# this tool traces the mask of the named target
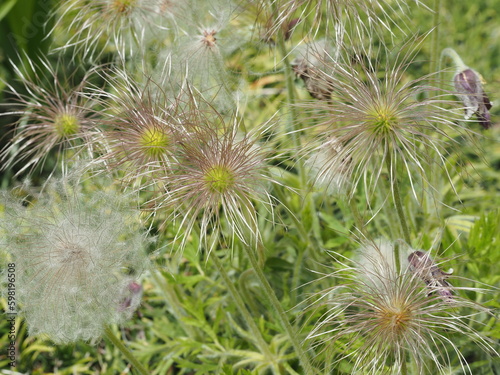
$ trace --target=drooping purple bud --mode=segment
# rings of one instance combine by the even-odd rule
[[[456,94],[460,99],[464,105],[465,113],[465,119],[469,119],[474,114],[476,114],[478,118],[478,122],[487,130],[491,124],[491,119],[489,109],[491,109],[492,105],[488,97],[482,87],[481,80],[479,74],[470,68],[467,68],[454,75],[454,85],[457,93]]]
[[[410,270],[418,277],[424,281],[429,289],[431,289],[431,293],[434,292],[438,293],[443,298],[448,300],[453,298],[451,288],[453,287],[445,280],[452,274],[444,272],[440,269],[427,252],[421,251],[415,251],[408,256],[408,261],[410,265]]]

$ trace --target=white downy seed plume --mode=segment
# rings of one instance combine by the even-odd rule
[[[68,343],[80,340],[89,341],[100,337],[106,325],[120,323],[129,318],[140,303],[141,287],[135,281],[147,265],[147,259],[144,250],[147,238],[139,223],[137,212],[127,208],[127,201],[116,192],[94,192],[90,195],[83,194],[64,182],[59,182],[44,192],[32,203],[24,205],[16,201],[12,194],[3,194],[4,213],[0,220],[0,225],[5,231],[6,248],[12,261],[16,264],[16,278],[17,298],[21,311],[27,322],[30,335],[45,334],[56,343]]]

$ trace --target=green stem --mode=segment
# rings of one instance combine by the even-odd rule
[[[400,193],[399,184],[396,174],[396,172],[392,170],[392,164],[391,160],[390,153],[387,154],[386,161],[390,180],[392,183],[392,187],[393,199],[400,223],[403,234],[403,237],[408,246],[411,242],[410,232],[404,212],[401,195]],[[396,265],[396,269],[399,274],[401,269],[400,260],[400,255],[399,246],[397,243],[394,248],[394,253]]]
[[[256,316],[260,315],[259,309],[256,303],[255,304],[255,299],[254,294],[251,293],[248,286],[255,277],[255,271],[251,268],[242,272],[238,280],[238,288],[242,295],[242,297],[245,301],[245,305],[247,306],[249,310],[251,315]],[[255,296],[258,298],[259,296]]]
[[[215,264],[227,287],[238,309],[242,315],[245,320],[247,325],[256,341],[259,348],[268,359],[272,362],[273,357],[267,343],[262,336],[260,331],[254,321],[250,313],[246,307],[245,304],[230,278],[225,269],[218,259],[217,254],[213,254],[210,258]]]
[[[354,218],[356,225],[361,233],[367,237],[367,233],[365,228],[365,224],[359,211],[356,203],[354,197],[350,197],[349,199],[348,197],[349,205],[349,206],[354,217]]]
[[[137,359],[133,354],[123,343],[113,332],[108,325],[105,329],[105,335],[108,340],[116,347],[120,350],[122,354],[126,357],[130,364],[132,364],[141,375],[149,375],[149,371],[145,369],[141,363]]]
[[[438,60],[439,42],[439,38],[440,16],[441,0],[434,0],[434,5],[433,10],[434,8],[433,26],[434,28],[432,36],[431,45],[431,59],[430,72],[431,74],[436,73],[437,69],[436,70]]]
[[[453,62],[457,70],[457,71],[461,71],[467,69],[467,67],[461,58],[458,54],[454,49],[448,47],[442,50],[441,55],[440,62],[446,57],[450,58]]]
[[[291,343],[294,348],[303,369],[305,375],[313,374],[313,368],[309,359],[306,353],[302,347],[298,339],[298,335],[294,328],[291,325],[282,306],[275,293],[264,274],[262,270],[259,266],[254,254],[250,248],[244,245],[245,250],[253,268],[260,282],[271,305],[277,314],[281,324],[288,336]]]
[[[287,200],[287,199],[284,193],[282,192],[281,187],[277,186],[274,191],[275,191],[277,197],[280,201],[280,202],[284,207],[289,214],[290,217],[295,225],[295,227],[299,233],[305,245],[307,245],[310,241],[310,239],[308,233],[304,227],[302,222],[296,217],[292,210],[288,207]]]
[[[298,251],[297,258],[296,257],[294,268],[293,267],[292,288],[290,298],[290,304],[295,305],[297,300],[297,296],[300,279],[302,266],[303,264],[303,260],[305,252],[305,248],[301,247],[296,251]]]
[[[408,372],[406,360],[403,360],[402,364],[401,365],[401,375],[408,375]]]
[[[290,133],[294,147],[297,151],[301,149],[301,144],[298,132],[298,118],[295,106],[295,93],[294,76],[288,56],[288,50],[287,50],[284,38],[283,31],[279,29],[277,37],[277,47],[281,55],[281,60],[284,67],[286,91],[287,91],[287,102],[289,114],[288,115],[288,121],[287,132]],[[305,187],[307,182],[302,161],[297,159],[297,165],[298,173],[302,186]],[[272,8],[275,15],[278,11],[276,2],[272,1]]]

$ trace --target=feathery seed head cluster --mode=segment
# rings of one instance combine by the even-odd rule
[[[70,149],[76,154],[86,147],[92,147],[90,139],[95,136],[96,131],[93,119],[98,115],[94,108],[96,104],[94,99],[84,95],[87,88],[90,73],[88,73],[76,87],[70,87],[70,77],[61,80],[48,62],[42,61],[38,66],[28,59],[28,65],[23,69],[15,67],[16,72],[24,88],[30,94],[26,95],[18,92],[12,86],[8,86],[11,93],[15,98],[15,103],[10,104],[14,111],[5,113],[19,116],[19,120],[13,125],[12,140],[0,153],[4,169],[8,168],[17,163],[24,162],[18,173],[32,169],[38,165],[43,165],[46,158],[51,151],[60,151]]]
[[[59,135],[61,139],[69,136],[77,134],[80,128],[79,120],[75,115],[66,113],[62,113],[55,116],[54,122],[55,132]]]
[[[55,185],[38,197],[37,201],[25,208],[10,195],[5,194],[6,209],[0,224],[6,231],[5,246],[12,260],[16,265],[16,291],[22,314],[26,318],[30,335],[45,334],[56,343],[67,343],[79,340],[91,340],[99,338],[107,324],[120,323],[129,318],[140,302],[140,286],[130,280],[139,276],[147,264],[145,252],[146,235],[140,228],[137,213],[127,208],[127,201],[112,192],[94,193],[90,196],[78,191],[72,191],[72,187],[63,182]]]
[[[413,187],[415,179],[427,180],[427,166],[432,167],[437,164],[445,168],[446,147],[451,139],[446,130],[450,130],[455,134],[469,131],[455,122],[446,106],[457,104],[435,96],[420,100],[421,95],[436,89],[425,84],[426,76],[410,81],[406,78],[406,69],[410,66],[416,49],[404,53],[405,45],[402,50],[394,63],[389,64],[383,77],[378,76],[378,70],[370,63],[352,64],[349,58],[329,65],[328,70],[323,72],[330,82],[331,97],[336,100],[310,102],[299,105],[311,111],[310,117],[316,125],[304,129],[311,133],[319,134],[320,142],[330,139],[335,139],[344,146],[341,151],[324,164],[321,174],[328,175],[327,169],[339,170],[346,160],[350,160],[349,173],[345,174],[346,178],[351,178],[351,185],[354,189],[360,181],[364,181],[368,195],[374,189],[382,172],[386,170],[391,178],[402,172],[407,174]],[[390,167],[386,167],[389,160]]]
[[[109,5],[113,12],[122,13],[129,12],[131,11],[131,7],[138,1],[136,0],[112,0],[110,4]]]
[[[202,38],[202,42],[206,47],[211,48],[215,47],[217,38],[216,40],[215,36],[217,33],[217,31],[213,29],[211,30],[202,30],[203,37]]]
[[[328,44],[325,40],[321,40],[307,44],[304,51],[299,51],[299,55],[292,63],[292,68],[296,75],[303,80],[306,88],[311,96],[319,100],[330,100],[333,89],[331,86],[333,82],[325,72],[329,71],[330,62],[334,63],[336,56],[336,50]]]
[[[144,152],[154,159],[158,159],[159,156],[164,153],[168,146],[170,142],[168,134],[160,129],[156,129],[151,126],[144,128],[139,136],[139,143],[146,148]]]
[[[320,28],[326,29],[326,33],[332,33],[337,46],[346,42],[345,38],[348,37],[352,40],[361,40],[375,34],[380,36],[387,31],[393,36],[397,29],[403,36],[409,31],[407,27],[407,14],[410,4],[414,3],[429,9],[418,0],[413,1],[397,0],[382,0],[378,1],[366,0],[285,0],[277,3],[272,19],[269,23],[273,26],[267,31],[268,38],[275,34],[289,22],[298,16],[302,19],[313,18],[312,24],[308,26],[308,31],[315,35]],[[329,30],[330,25],[335,25],[333,30]],[[265,0],[261,3],[268,3]]]
[[[269,203],[269,198],[265,186],[271,180],[266,169],[267,150],[256,143],[260,132],[240,136],[238,121],[234,117],[229,124],[221,118],[215,119],[203,116],[197,122],[200,126],[191,128],[191,132],[180,146],[181,155],[171,174],[165,176],[165,191],[158,204],[158,210],[164,209],[170,213],[168,221],[180,216],[184,231],[182,235],[185,239],[196,225],[202,240],[206,240],[209,233],[214,233],[221,230],[221,221],[228,223],[230,229],[229,238],[235,235],[244,241],[249,241],[249,233],[252,239],[258,238],[256,222],[256,214],[254,206],[255,202]]]
[[[331,344],[343,349],[336,351],[337,358],[333,362],[348,360],[352,363],[352,374],[399,374],[409,357],[415,365],[418,374],[439,373],[445,374],[451,365],[448,350],[455,351],[461,362],[462,370],[468,373],[472,373],[454,340],[455,336],[467,335],[484,351],[496,353],[488,341],[471,328],[470,321],[476,315],[488,310],[460,297],[443,300],[443,296],[429,294],[419,275],[409,269],[409,262],[401,263],[401,272],[397,274],[394,259],[394,247],[399,244],[386,241],[377,241],[359,248],[359,261],[353,266],[333,273],[332,275],[343,280],[335,286],[320,294],[320,300],[327,310],[308,338],[320,340],[320,343]],[[474,288],[459,288],[469,290]]]
[[[69,30],[61,36],[71,35],[58,50],[74,47],[76,52],[81,52],[84,57],[97,58],[111,47],[124,59],[133,55],[138,52],[144,52],[145,48],[153,37],[157,37],[166,30],[166,21],[158,8],[158,1],[154,0],[95,0],[91,1],[79,0],[64,0],[56,8],[60,11],[55,14],[56,20],[56,26],[52,32],[61,29]]]
[[[104,125],[102,141],[104,142],[102,155],[96,160],[96,164],[103,163],[110,172],[125,172],[125,181],[132,181],[143,177],[152,178],[152,174],[168,172],[178,156],[180,143],[183,143],[189,131],[193,111],[190,103],[176,98],[172,98],[155,83],[150,79],[142,86],[123,71],[118,71],[115,76],[105,76],[112,90],[99,90],[99,95],[103,100],[103,105],[111,105],[112,110],[105,113],[102,121]]]
[[[177,75],[176,79],[181,80],[185,79],[206,97],[210,99],[216,105],[218,110],[227,111],[234,109],[234,99],[230,87],[232,78],[226,68],[224,58],[241,40],[228,32],[228,26],[233,15],[235,7],[232,0],[209,0],[211,1],[191,3],[187,2],[181,8],[180,15],[184,22],[184,27],[180,29],[181,35],[175,42],[173,48],[173,58],[175,66],[173,73]]]
[[[234,186],[235,180],[234,176],[232,171],[225,166],[214,165],[208,169],[205,173],[204,178],[206,185],[206,187],[210,192],[222,194],[230,189]]]
[[[349,186],[349,177],[345,174],[349,172],[351,160],[348,158],[337,165],[338,169],[329,168],[325,168],[331,161],[338,157],[339,153],[342,153],[343,147],[341,143],[335,138],[326,141],[318,146],[315,147],[310,156],[305,163],[309,168],[311,180],[313,184],[323,189],[334,196],[345,194],[348,190]]]

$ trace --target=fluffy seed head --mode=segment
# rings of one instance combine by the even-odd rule
[[[64,30],[58,39],[67,38],[65,42],[58,50],[74,48],[75,52],[82,53],[84,57],[97,58],[104,52],[115,51],[122,58],[130,57],[139,52],[143,52],[149,41],[161,35],[166,29],[163,18],[160,13],[161,5],[155,0],[95,0],[91,1],[79,0],[65,0],[60,2],[55,15],[56,19],[55,26],[51,32],[55,33]]]
[[[0,158],[3,163],[3,168],[8,168],[17,163],[24,163],[18,173],[43,165],[49,153],[56,151],[59,159],[62,151],[71,150],[76,156],[84,149],[90,149],[94,146],[91,141],[97,132],[93,119],[97,117],[97,113],[94,109],[96,102],[91,98],[84,95],[91,72],[86,75],[76,87],[72,87],[71,83],[72,77],[59,78],[58,74],[48,62],[42,61],[38,66],[28,59],[28,65],[23,68],[14,67],[27,94],[18,93],[12,86],[8,86],[15,102],[8,105],[15,110],[3,114],[19,116],[19,120],[13,124],[12,139],[0,153]]]
[[[337,163],[338,169],[329,168],[325,168],[325,165],[327,165],[341,155],[343,150],[343,145],[335,138],[326,141],[315,147],[311,154],[305,163],[308,168],[312,182],[315,185],[332,195],[340,195],[344,194],[348,191],[349,185],[348,186],[349,177],[345,174],[349,172],[351,160],[349,159],[345,159],[339,163]]]
[[[217,33],[217,31],[212,29],[213,30],[202,30],[203,37],[202,38],[202,43],[207,47],[211,48],[215,47],[217,38],[216,40],[215,36]]]
[[[343,361],[351,361],[353,374],[400,374],[409,357],[415,365],[418,374],[438,373],[446,374],[453,361],[460,363],[463,371],[472,374],[456,342],[465,339],[475,343],[482,349],[490,353],[496,353],[489,341],[481,336],[472,327],[473,317],[489,310],[463,298],[444,299],[439,295],[430,293],[420,277],[410,270],[407,262],[402,263],[401,272],[397,274],[394,259],[394,246],[404,246],[401,242],[377,241],[360,247],[359,260],[351,267],[344,267],[330,275],[335,286],[319,294],[320,303],[327,309],[308,338],[318,340],[318,345],[322,344],[330,345],[334,351],[333,366]],[[339,264],[343,265],[344,261],[337,253]],[[476,290],[473,288],[460,288],[460,290]],[[408,250],[403,247],[401,251],[406,254]],[[405,260],[406,256],[401,256],[401,260]]]
[[[230,51],[235,49],[239,39],[232,34],[228,27],[235,6],[232,0],[214,0],[216,1],[197,2],[192,10],[187,2],[182,12],[184,23],[184,35],[178,38],[173,51],[173,62],[175,67],[173,71],[179,81],[187,79],[191,85],[221,111],[228,111],[234,109],[234,100],[231,90],[232,78],[227,69],[223,57]]]
[[[312,20],[305,31],[315,36],[320,28],[335,38],[335,45],[342,45],[346,36],[351,35],[352,40],[363,40],[370,37],[374,34],[382,35],[388,32],[393,35],[397,32],[404,35],[409,31],[407,15],[411,2],[429,9],[418,0],[413,1],[397,0],[381,0],[377,1],[365,0],[287,0],[278,2],[260,1],[259,18],[264,17],[263,23],[267,26],[265,30],[265,40],[273,40],[275,35],[282,30],[285,34],[289,24],[298,18]],[[329,29],[334,25],[333,30]]]
[[[266,149],[257,143],[260,131],[249,134],[240,134],[238,129],[239,123],[233,118],[229,124],[221,118],[213,118],[201,116],[198,122],[199,127],[193,127],[191,132],[180,146],[181,154],[170,175],[165,175],[164,182],[166,192],[159,197],[156,212],[167,212],[168,218],[165,223],[172,222],[174,218],[180,218],[181,223],[178,238],[183,237],[183,244],[195,226],[204,243],[210,233],[230,237],[236,236],[245,242],[254,240],[259,238],[256,222],[256,214],[254,204],[258,202],[269,203],[269,197],[266,191],[266,186],[270,180],[266,168]]]
[[[361,180],[366,186],[367,197],[373,191],[381,174],[385,170],[392,179],[397,175],[406,174],[412,186],[415,197],[419,198],[414,184],[426,179],[430,169],[436,166],[446,168],[445,155],[449,152],[446,148],[453,144],[453,137],[457,134],[466,134],[471,131],[455,122],[453,112],[447,108],[458,103],[435,96],[425,99],[418,99],[426,94],[438,90],[425,84],[425,77],[409,81],[406,77],[406,70],[411,63],[416,50],[404,51],[408,46],[404,46],[395,62],[389,62],[383,77],[378,76],[379,68],[358,59],[356,64],[352,63],[351,53],[337,61],[330,57],[330,63],[322,63],[329,67],[321,72],[324,81],[330,81],[331,99],[299,104],[310,112],[315,125],[304,130],[311,134],[318,134],[318,143],[324,143],[331,139],[335,139],[344,147],[337,155],[324,163],[322,175],[328,175],[327,169],[340,170],[346,159],[351,161],[344,179],[349,178],[353,190]]]
[[[138,277],[146,265],[147,260],[144,251],[146,237],[140,227],[138,213],[128,209],[126,200],[112,192],[94,192],[90,195],[74,190],[73,186],[64,182],[47,189],[34,203],[24,207],[8,193],[3,195],[3,204],[7,207],[0,220],[0,224],[6,232],[5,245],[12,261],[16,264],[16,290],[22,314],[26,319],[30,335],[45,334],[56,343],[67,343],[79,340],[93,340],[99,338],[107,324],[120,323],[129,318],[140,302],[140,291],[130,279]]]
[[[235,183],[235,178],[233,172],[225,166],[214,165],[208,169],[205,173],[203,178],[206,183],[206,189],[211,192],[217,194],[223,194],[233,188]]]
[[[103,105],[112,107],[110,111],[106,112],[102,121],[104,125],[102,155],[94,162],[98,165],[104,165],[108,171],[124,176],[125,182],[143,179],[146,184],[154,183],[151,176],[159,171],[168,171],[172,163],[176,162],[179,146],[187,135],[190,122],[190,104],[171,96],[167,96],[165,89],[167,85],[163,87],[148,78],[147,82],[143,84],[131,78],[127,72],[120,70],[106,73],[104,77],[108,82],[111,89],[105,90],[98,89],[99,97],[103,99]]]
[[[112,9],[112,12],[123,13],[130,12],[132,7],[136,2],[136,0],[112,0],[110,4],[110,8]]]

